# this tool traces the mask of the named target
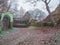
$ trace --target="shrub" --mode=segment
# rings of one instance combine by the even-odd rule
[[[57,25],[60,25],[60,18],[57,22]]]
[[[54,23],[52,22],[45,22],[41,25],[46,26],[54,26]]]
[[[32,26],[40,27],[41,25],[41,24],[36,22],[32,22],[31,25]]]

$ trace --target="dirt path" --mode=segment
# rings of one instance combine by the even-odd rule
[[[57,31],[58,34],[58,31],[60,34],[60,31],[58,30],[60,30],[60,29],[53,29],[55,28],[51,29],[43,28],[45,29],[42,28],[41,30],[41,28],[36,30],[34,29],[22,28],[18,28],[17,32],[14,34],[10,36],[9,36],[3,41],[0,40],[0,44],[1,43],[5,43],[0,45],[48,45],[48,42],[50,45],[50,41]],[[53,44],[54,45],[55,45],[54,41]],[[8,38],[8,39],[7,40],[7,38]],[[4,42],[4,41],[5,41],[6,42]]]

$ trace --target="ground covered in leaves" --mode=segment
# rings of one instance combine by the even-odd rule
[[[18,30],[17,30],[17,33],[14,34],[14,38],[13,39],[14,39],[14,41],[10,41],[10,42],[5,42],[6,44],[3,45],[60,45],[60,28],[59,27],[53,27],[53,28],[52,27],[40,27],[36,29],[32,29],[32,28],[17,28]],[[11,37],[12,38],[13,36]],[[15,37],[16,37],[16,38]],[[15,39],[14,38],[15,38]],[[14,44],[15,43],[15,44]]]

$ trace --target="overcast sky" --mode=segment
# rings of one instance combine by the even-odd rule
[[[24,2],[27,0],[16,0],[16,1],[18,4],[18,8],[19,10],[21,6],[22,7],[26,10],[24,11],[33,10],[36,8],[37,8],[43,11],[47,14],[48,14],[45,8],[45,4],[41,1],[38,1],[35,7],[33,6],[34,5],[28,2]],[[54,11],[58,5],[59,4],[59,0],[51,0],[50,4],[49,4],[51,12],[52,11]]]

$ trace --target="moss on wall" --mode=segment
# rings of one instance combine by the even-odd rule
[[[10,22],[13,22],[13,14],[9,12],[5,12],[7,13],[2,13],[1,22],[3,20],[4,16],[9,16],[10,18]]]

